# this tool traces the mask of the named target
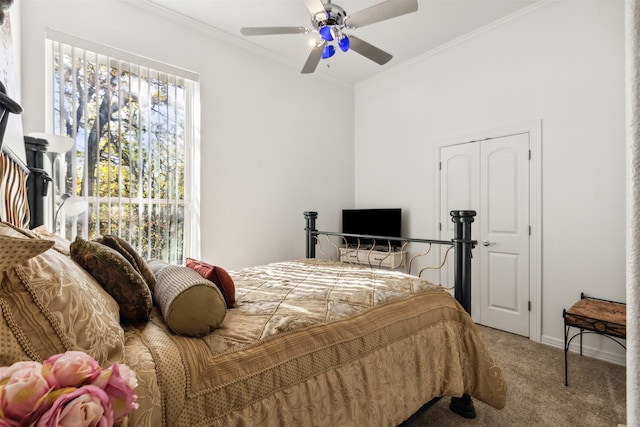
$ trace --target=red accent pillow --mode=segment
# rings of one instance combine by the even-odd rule
[[[235,285],[230,275],[221,267],[212,265],[205,262],[186,257],[186,267],[196,271],[204,278],[216,284],[222,293],[226,303],[227,308],[233,308],[235,304]]]

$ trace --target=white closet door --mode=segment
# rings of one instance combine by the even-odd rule
[[[453,225],[448,214],[452,210],[472,209],[477,211],[477,217],[472,226],[472,237],[479,242],[473,253],[472,266],[472,317],[477,323],[529,337],[529,132],[440,148],[441,173],[440,180],[442,239],[453,238]],[[450,259],[440,279],[443,285],[453,285],[453,264]]]

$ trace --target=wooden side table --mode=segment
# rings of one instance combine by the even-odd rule
[[[588,297],[581,293],[581,299],[570,307],[568,310],[563,309],[563,314],[565,329],[564,343],[565,359],[565,386],[568,386],[568,351],[570,343],[576,336],[580,336],[580,354],[582,357],[582,337],[584,333],[594,333],[608,337],[625,349],[627,347],[618,339],[626,339],[626,304],[618,302]],[[579,332],[569,338],[569,333],[570,327],[579,328]]]

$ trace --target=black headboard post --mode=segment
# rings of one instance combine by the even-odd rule
[[[471,314],[471,266],[472,250],[475,243],[472,239],[471,230],[471,225],[474,221],[476,215],[476,211],[466,210],[464,211],[451,211],[452,222],[455,224],[454,229],[454,238],[453,238],[455,258],[454,275],[455,297],[469,314]]]
[[[306,225],[305,229],[306,235],[306,258],[315,258],[315,246],[316,244],[314,232],[317,232],[316,225],[316,220],[319,213],[312,211],[307,211],[303,213],[306,220]]]

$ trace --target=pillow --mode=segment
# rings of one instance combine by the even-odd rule
[[[154,274],[150,271],[146,262],[133,248],[128,242],[119,237],[112,235],[104,235],[104,237],[94,240],[115,250],[123,256],[136,270],[145,280],[152,294],[153,294],[156,281]]]
[[[41,361],[39,356],[33,349],[29,341],[16,322],[8,303],[0,297],[0,366],[9,366],[16,362],[28,360],[34,360]]]
[[[186,267],[196,271],[204,278],[209,280],[217,285],[224,297],[227,308],[233,308],[235,305],[235,285],[231,277],[226,270],[218,266],[214,266],[204,262],[190,258],[186,258]]]
[[[122,361],[124,345],[124,332],[120,324],[119,309],[113,298],[97,283],[93,277],[68,257],[54,250],[47,250],[42,253],[0,272],[0,301],[2,318],[0,322],[0,361],[6,362],[30,359],[41,361],[52,355],[70,350],[84,351],[102,364]],[[0,236],[28,240],[33,238],[30,234],[0,222]]]
[[[0,235],[4,235],[11,236],[33,238],[39,238],[36,234],[30,230],[18,227],[8,222],[2,221],[0,223]]]
[[[70,247],[71,241],[57,234],[49,232],[45,225],[41,225],[31,230],[36,236],[40,238],[54,241],[54,249],[68,256],[70,255]]]
[[[77,238],[70,246],[71,258],[92,275],[117,302],[120,308],[120,318],[122,323],[140,323],[148,320],[152,307],[152,297],[149,289],[143,278],[123,256],[115,250],[102,244]]]
[[[15,265],[20,264],[40,254],[49,249],[54,245],[53,241],[37,239],[28,239],[21,237],[0,236],[0,272],[7,270]]]
[[[226,303],[218,287],[210,281],[201,277],[198,273],[184,266],[170,265],[158,260],[149,261],[149,266],[156,276],[156,281],[155,297],[166,325],[176,334],[197,337],[205,335],[217,328],[222,322],[226,314]]]

